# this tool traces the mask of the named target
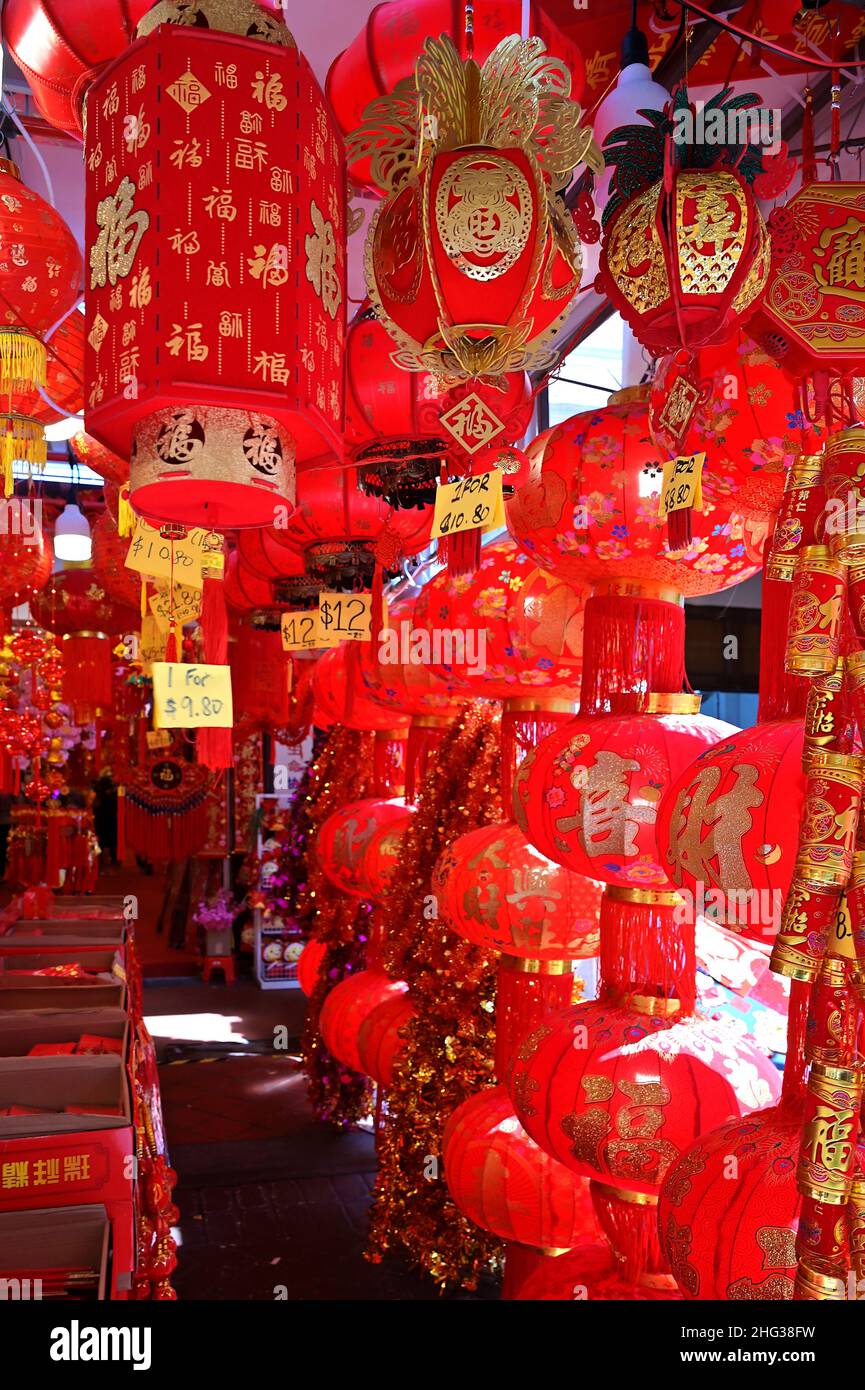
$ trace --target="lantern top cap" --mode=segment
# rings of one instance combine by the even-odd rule
[[[296,47],[295,40],[281,18],[265,10],[254,0],[158,0],[137,24],[136,36],[140,38],[148,35],[160,25],[167,24],[233,34],[284,47]]]

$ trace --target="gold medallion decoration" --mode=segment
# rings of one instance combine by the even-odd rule
[[[437,189],[435,207],[436,223],[443,247],[465,275],[474,280],[490,280],[506,273],[526,248],[531,230],[532,199],[529,183],[520,171],[497,155],[465,155],[451,165]]]
[[[168,24],[209,29],[225,33],[231,33],[286,47],[294,47],[294,40],[281,18],[267,12],[254,0],[160,0],[139,21],[136,33],[139,38],[149,34],[161,24]]]

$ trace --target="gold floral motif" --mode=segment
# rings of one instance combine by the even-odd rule
[[[295,41],[282,20],[264,10],[253,0],[158,0],[139,21],[136,33],[138,38],[150,33],[162,24],[209,29],[223,33],[230,33],[285,47],[295,47]]]
[[[728,1286],[725,1297],[730,1301],[777,1301],[792,1300],[794,1292],[794,1280],[785,1275],[774,1275],[757,1285],[748,1276],[735,1281]]]
[[[511,1086],[515,1107],[518,1113],[528,1118],[536,1115],[537,1111],[531,1099],[539,1089],[539,1082],[525,1072],[516,1072],[512,1075]]]
[[[330,221],[326,220],[314,200],[310,203],[310,215],[314,231],[307,235],[305,241],[307,279],[313,286],[329,316],[335,319],[341,305],[343,294],[340,278],[337,268],[337,249],[333,225]]]
[[[783,1269],[795,1267],[797,1262],[795,1233],[787,1227],[760,1227],[756,1233],[756,1242],[763,1254],[762,1269],[770,1268]]]
[[[653,310],[668,298],[670,290],[663,248],[656,224],[657,207],[662,185],[654,185],[628,202],[613,221],[608,234],[607,258],[612,276],[624,296],[636,311],[642,313]]]
[[[541,1025],[525,1038],[517,1050],[517,1059],[522,1062],[529,1062],[533,1059],[541,1044],[552,1033],[552,1029],[546,1025]]]
[[[604,1075],[584,1075],[581,1080],[581,1084],[587,1103],[596,1103],[609,1101],[614,1093],[614,1087],[612,1081]]]
[[[665,1251],[672,1272],[680,1288],[694,1297],[698,1296],[700,1285],[699,1271],[689,1262],[688,1257],[691,1251],[693,1239],[691,1226],[679,1225],[671,1212],[667,1219],[667,1225],[664,1234]]]

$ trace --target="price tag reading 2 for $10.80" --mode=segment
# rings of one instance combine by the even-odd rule
[[[201,665],[178,663],[154,662],[152,669],[154,708],[154,728],[160,729],[206,727],[215,728],[230,728],[233,724],[233,711],[230,667],[226,665]]]

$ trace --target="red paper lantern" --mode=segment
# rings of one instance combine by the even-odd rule
[[[361,1026],[375,1008],[386,1000],[406,992],[407,986],[404,982],[394,981],[380,971],[366,970],[350,976],[339,983],[328,994],[320,1013],[320,1031],[327,1048],[338,1060],[353,1071],[363,1071],[358,1049],[358,1037]]]
[[[704,1135],[669,1168],[660,1197],[659,1222],[663,1250],[682,1294],[689,1299],[732,1301],[792,1299],[797,1263],[795,1240],[801,1200],[796,1181],[802,1117],[798,1107],[784,1105],[734,1120]]]
[[[43,590],[51,575],[53,560],[53,550],[40,528],[33,536],[27,537],[10,533],[0,536],[0,603],[9,604],[14,607],[26,599],[32,603],[36,596]]]
[[[279,532],[273,528],[257,528],[240,532],[237,539],[238,563],[244,572],[249,572],[258,579],[269,581],[280,578],[300,578],[306,573],[302,553],[294,547],[279,539]]]
[[[82,431],[74,435],[70,440],[70,446],[77,460],[105,479],[120,485],[129,480],[129,460],[120,457],[90,435]]]
[[[229,555],[225,566],[224,585],[224,595],[227,605],[237,612],[246,614],[258,609],[266,609],[274,606],[274,595],[272,582],[256,575],[244,563],[238,551],[234,551]]]
[[[672,715],[575,719],[561,727],[525,757],[516,774],[513,798],[514,817],[532,844],[556,862],[572,870],[623,888],[667,889],[671,874],[656,845],[657,814],[663,795],[699,753],[734,733],[733,727],[704,715]]]
[[[348,643],[325,652],[313,669],[312,678],[315,706],[315,724],[325,729],[335,723],[344,724],[351,728],[369,730],[390,730],[394,728],[394,713],[376,703],[364,693],[357,654],[353,649],[361,644]]]
[[[739,934],[758,941],[770,942],[777,933],[783,903],[792,879],[799,842],[799,819],[805,792],[805,777],[802,767],[803,729],[802,722],[768,722],[724,738],[686,767],[670,783],[659,808],[657,830],[660,860],[674,885],[690,894],[697,910]]]
[[[536,1030],[519,1049],[508,1085],[517,1116],[531,1137],[549,1154],[582,1176],[599,1178],[618,1189],[656,1195],[669,1167],[700,1134],[736,1115],[770,1103],[779,1096],[780,1074],[751,1042],[719,1024],[695,1018],[660,1017],[600,1000],[567,1009]]]
[[[91,0],[83,7],[78,0],[5,0],[3,11],[4,41],[27,79],[39,110],[49,123],[70,134],[80,136],[82,132],[83,99],[95,73],[133,41],[136,23],[151,6],[153,0]]]
[[[735,512],[736,492],[751,470],[750,460],[732,460],[729,471],[707,471],[703,481],[704,511],[692,515],[692,540],[676,552],[668,547],[666,522],[658,514],[662,469],[657,449],[652,440],[645,394],[641,388],[599,410],[579,414],[539,436],[530,448],[531,476],[506,507],[511,535],[537,564],[574,584],[610,585],[624,580],[648,593],[660,586],[686,596],[717,592],[752,576],[759,568],[767,530],[741,520]]]
[[[9,253],[0,264],[0,348],[4,389],[45,381],[46,355],[42,339],[73,307],[80,295],[83,269],[81,255],[73,233],[52,206],[21,182],[18,170],[10,160],[0,161],[0,240]]]
[[[314,77],[281,20],[249,2],[231,7],[202,0],[195,13],[205,24],[186,24],[184,9],[156,7],[141,24],[137,41],[96,79],[88,97],[86,222],[90,252],[87,377],[92,384],[86,415],[86,430],[131,463],[131,503],[149,519],[226,529],[270,524],[294,504],[294,464],[341,451],[344,314],[344,192],[341,138]],[[228,145],[206,139],[217,127],[231,133]]]
[[[72,309],[46,341],[46,376],[43,394],[35,387],[15,392],[12,398],[12,409],[16,413],[44,423],[51,423],[82,410],[84,402],[84,316],[76,309]]]
[[[359,1069],[378,1085],[386,1089],[393,1084],[394,1066],[397,1057],[404,1049],[406,1041],[403,1032],[405,1025],[415,1017],[415,1008],[406,992],[385,1000],[373,1008],[361,1024],[358,1034],[358,1047]]]
[[[279,630],[242,623],[238,625],[235,642],[228,645],[236,723],[250,731],[254,729],[275,730],[288,722],[292,669],[290,657],[283,649]]]
[[[604,286],[611,301],[645,347],[656,354],[725,341],[754,310],[769,273],[770,238],[753,193],[743,178],[731,169],[718,168],[710,171],[674,170],[670,193],[661,180],[624,202],[605,227],[600,263]]]
[[[585,1244],[557,1258],[542,1260],[520,1286],[514,1296],[517,1301],[657,1301],[680,1300],[681,1296],[676,1290],[672,1276],[650,1272],[636,1282],[626,1277],[621,1263],[606,1244]]]
[[[580,959],[598,954],[598,915],[603,884],[560,867],[533,848],[515,824],[485,826],[462,835],[445,850],[435,867],[432,883],[442,916],[457,934],[487,952],[498,951],[510,956],[543,960]]]
[[[331,814],[320,826],[315,842],[315,857],[327,879],[342,891],[367,899],[369,884],[365,871],[367,854],[374,845],[372,863],[380,849],[381,836],[395,833],[400,837],[408,826],[413,813],[400,798],[390,800],[368,799],[350,803]]]
[[[503,1085],[483,1090],[462,1103],[448,1119],[444,1132],[442,1153],[448,1188],[459,1210],[475,1224],[505,1240],[532,1247],[567,1249],[598,1234],[588,1183],[552,1159],[529,1138],[513,1112],[513,1106]]]
[[[119,536],[115,521],[106,510],[91,528],[92,550],[91,565],[93,574],[112,600],[130,609],[123,631],[133,630],[136,626],[136,618],[140,611],[141,575],[125,566],[125,560],[130,540]]]
[[[307,942],[297,962],[297,977],[299,986],[302,992],[307,998],[311,996],[318,981],[322,964],[327,953],[327,947],[324,942],[314,939]]]
[[[91,569],[63,570],[53,576],[50,583],[30,604],[35,621],[47,630],[63,636],[78,632],[100,632],[116,638],[136,625],[137,615],[110,595],[100,577]]]
[[[459,695],[453,682],[444,682],[433,674],[417,645],[413,646],[415,604],[400,602],[389,609],[387,628],[378,643],[373,642],[361,644],[360,658],[361,674],[364,691],[374,703],[390,710],[397,722],[407,716],[434,717],[449,720],[456,715],[459,705]]]
[[[326,93],[346,137],[361,124],[366,107],[377,97],[387,97],[401,80],[412,77],[427,36],[445,33],[452,39],[462,59],[468,56],[464,7],[449,0],[400,0],[375,6],[359,35],[333,62],[327,76]],[[472,50],[475,58],[482,63],[502,39],[521,30],[523,19],[518,0],[506,0],[494,7],[478,6],[474,16]],[[579,97],[584,82],[584,65],[580,49],[553,23],[543,9],[532,0],[530,15],[530,33],[541,37],[549,54],[563,60],[572,78],[573,92]],[[354,164],[353,178],[376,188],[368,158]]]

